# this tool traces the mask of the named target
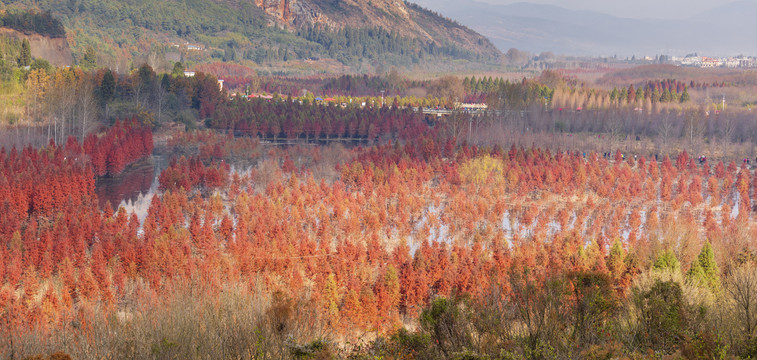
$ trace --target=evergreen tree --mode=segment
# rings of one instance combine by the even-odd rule
[[[19,66],[23,67],[30,66],[32,61],[31,48],[30,44],[28,40],[29,39],[24,38],[22,42],[22,49],[21,54],[19,60]]]
[[[181,62],[176,62],[172,70],[171,75],[175,77],[183,77],[184,75],[185,68]]]
[[[471,91],[471,80],[469,77],[465,77],[463,81],[463,86],[466,93],[470,93]]]
[[[688,92],[687,87],[684,87],[683,93],[681,94],[680,101],[682,103],[688,102],[690,100],[690,96]]]
[[[714,254],[710,242],[706,241],[700,253],[697,258],[692,264],[687,274],[687,279],[699,285],[704,286],[715,292],[719,290],[720,286],[720,270],[714,258]]]
[[[666,89],[663,93],[660,99],[661,102],[669,102],[673,99],[672,98],[670,91]]]
[[[115,86],[116,88],[115,78],[111,70],[108,69],[103,75],[103,79],[100,86],[98,90],[98,94],[103,105],[111,101],[115,93]]]
[[[171,76],[167,74],[162,74],[158,77],[160,77],[161,85],[163,89],[167,91],[170,89],[171,83]]]
[[[619,92],[619,99],[621,102],[626,100],[627,98],[627,91],[624,90],[626,89],[621,88],[621,90]]]
[[[673,251],[668,249],[662,252],[657,258],[654,262],[652,269],[656,271],[664,271],[675,272],[680,271],[680,263]]]
[[[625,253],[621,243],[617,238],[613,243],[609,253],[607,262],[607,266],[610,271],[611,275],[616,279],[620,278],[625,270]]]
[[[651,99],[653,103],[655,103],[659,101],[661,96],[657,88],[655,87],[652,92]]]

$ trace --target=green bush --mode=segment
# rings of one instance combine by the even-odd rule
[[[686,337],[682,343],[682,355],[688,359],[725,359],[728,351],[729,346],[718,336],[709,331],[690,337]]]
[[[330,359],[334,357],[331,349],[332,347],[329,343],[321,339],[319,339],[303,345],[296,345],[289,348],[294,359]]]
[[[680,343],[683,338],[687,323],[685,304],[683,300],[681,285],[673,280],[662,281],[658,279],[649,290],[643,291],[635,290],[634,297],[635,304],[640,311],[639,328],[636,339],[642,344],[657,351],[670,352]]]
[[[401,354],[420,359],[426,357],[423,355],[428,355],[430,351],[431,339],[427,334],[416,333],[412,333],[403,328],[390,337],[391,342],[395,347],[397,355]]]

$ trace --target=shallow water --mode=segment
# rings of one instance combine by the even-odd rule
[[[99,178],[96,182],[96,193],[98,197],[100,207],[104,208],[109,201],[114,210],[121,206],[129,207],[139,202],[145,198],[149,198],[157,191],[158,177],[162,170],[166,168],[168,163],[165,157],[160,155],[154,155],[141,161],[131,165],[121,174],[115,177],[105,177]]]

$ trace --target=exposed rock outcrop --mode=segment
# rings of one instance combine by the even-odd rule
[[[292,0],[255,0],[256,5],[262,9],[276,20],[276,22],[285,25],[296,26],[319,24],[323,24],[335,27],[337,25],[330,21],[323,13],[306,1]]]
[[[28,39],[31,46],[31,53],[34,58],[41,58],[49,61],[52,65],[59,66],[68,66],[72,65],[73,61],[72,53],[66,38],[52,38],[36,34],[27,34],[8,28],[0,27],[0,36],[5,36],[21,40],[25,38]]]

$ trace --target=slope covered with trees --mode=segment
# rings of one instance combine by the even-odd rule
[[[102,62],[113,67],[129,68],[130,63],[124,60],[131,59],[133,65],[148,60],[154,67],[164,63],[166,55],[170,53],[190,61],[207,62],[211,59],[244,63],[253,61],[258,64],[317,58],[331,58],[351,66],[358,66],[364,62],[379,61],[406,66],[414,64],[454,59],[495,62],[499,53],[486,39],[475,33],[438,17],[433,37],[418,37],[414,31],[405,31],[410,23],[390,16],[390,22],[373,22],[374,16],[360,12],[347,16],[350,21],[303,22],[293,25],[268,14],[254,2],[220,1],[134,1],[130,2],[108,1],[87,2],[27,1],[23,0],[4,6],[8,9],[6,22],[15,26],[32,26],[52,36],[63,36],[61,21],[68,31],[69,42],[78,62],[82,62],[88,49],[94,49]],[[44,9],[45,12],[29,12],[32,21],[14,16],[18,9]],[[454,28],[459,37],[448,39],[448,33],[439,29]],[[425,23],[430,23],[436,15],[424,14]],[[347,14],[348,4],[339,4],[336,8],[344,8],[341,14]],[[315,34],[304,29],[313,28],[321,29]],[[357,17],[366,17],[367,21],[356,21]],[[391,31],[402,30],[389,36]],[[366,5],[363,11],[373,8]],[[51,14],[60,19],[59,23]]]
[[[5,27],[27,33],[34,33],[54,38],[65,36],[65,31],[62,23],[57,19],[48,11],[40,12],[32,10],[33,11],[5,11],[0,14],[0,27]]]

